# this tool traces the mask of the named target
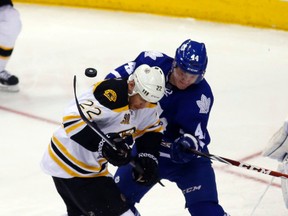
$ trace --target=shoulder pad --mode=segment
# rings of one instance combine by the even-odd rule
[[[127,81],[123,79],[109,79],[95,84],[93,92],[94,96],[99,103],[104,106],[112,110],[115,110],[120,109],[120,110],[128,108],[128,88]]]

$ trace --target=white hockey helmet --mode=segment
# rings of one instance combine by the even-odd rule
[[[130,81],[134,80],[135,84],[135,86],[133,92],[128,96],[132,96],[138,93],[145,100],[152,103],[156,103],[164,96],[165,86],[165,77],[163,72],[160,68],[156,66],[151,67],[147,64],[143,64],[141,65],[135,69],[134,73],[130,75],[128,81]]]

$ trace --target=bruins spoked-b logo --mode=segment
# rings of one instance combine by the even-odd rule
[[[107,89],[109,90],[105,90],[104,95],[109,101],[111,101],[116,102],[117,98],[117,95],[115,91],[111,89]]]

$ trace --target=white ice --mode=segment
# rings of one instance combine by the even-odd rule
[[[87,9],[32,5],[26,4],[15,4],[22,16],[23,28],[8,66],[9,70],[20,77],[20,93],[0,93],[0,117],[1,121],[0,140],[0,216],[60,216],[65,214],[65,206],[55,189],[51,178],[40,170],[39,162],[49,142],[51,134],[60,122],[63,109],[73,97],[72,78],[77,75],[79,93],[94,82],[103,78],[106,73],[123,63],[134,59],[139,52],[145,50],[158,50],[173,56],[176,49],[185,39],[189,38],[206,43],[209,59],[206,77],[214,90],[215,102],[210,119],[209,128],[212,139],[210,146],[211,153],[277,171],[277,162],[260,155],[272,134],[279,128],[288,112],[288,32],[199,21],[193,19],[173,18],[143,14]],[[218,162],[214,162],[217,179],[220,203],[232,216],[249,216],[255,207],[254,216],[284,216],[288,214],[283,201],[279,178],[275,178],[265,194],[264,193],[271,179],[270,176],[236,167],[224,165]],[[174,184],[164,181],[165,187],[157,186],[144,198],[138,208],[144,216],[189,216],[188,212],[184,208],[184,199]],[[98,71],[98,77],[93,79],[83,76],[86,67],[95,67]],[[111,166],[111,173],[116,169]]]

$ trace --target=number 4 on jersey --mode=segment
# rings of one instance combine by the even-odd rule
[[[201,128],[201,124],[200,122],[197,126],[196,130],[195,131],[195,136],[199,138],[197,139],[201,139],[200,140],[205,138],[205,137]]]

